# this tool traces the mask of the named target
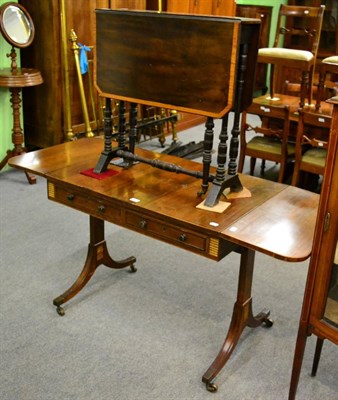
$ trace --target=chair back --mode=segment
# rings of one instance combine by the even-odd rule
[[[337,95],[338,95],[338,55],[334,55],[323,59],[319,66],[319,75],[317,92],[316,101],[316,110],[318,111],[321,106],[321,102]]]
[[[257,158],[262,159],[261,175],[264,175],[265,160],[273,161],[280,164],[278,180],[280,182],[284,181],[285,168],[288,161],[294,157],[294,146],[288,144],[288,139],[290,127],[290,110],[288,106],[272,105],[265,106],[257,103],[253,103],[242,114],[242,123],[240,137],[240,147],[239,172],[243,172],[244,160],[246,156],[251,157],[250,162],[250,174],[253,175]],[[252,114],[259,117],[262,121],[261,126],[254,124],[248,122],[248,114]]]
[[[325,7],[323,4],[319,7],[295,6],[281,4],[278,17],[276,34],[275,38],[274,47],[289,47],[295,49],[310,51],[316,58],[319,44],[321,29]]]
[[[299,119],[297,129],[296,146],[295,165],[292,180],[292,185],[297,186],[299,182],[300,171],[304,171],[314,174],[323,175],[325,166],[327,150],[329,141],[330,132],[333,116],[314,112],[311,110],[299,110]]]
[[[328,115],[321,114],[303,110],[300,114],[297,132],[297,140],[302,146],[306,145],[310,145],[316,148],[322,148],[327,149],[329,137],[329,131],[331,127],[332,116]]]
[[[289,117],[290,112],[289,110],[289,106],[285,105],[284,106],[272,105],[265,106],[257,103],[252,103],[245,113],[254,114],[260,117],[263,121],[262,126],[256,126],[254,127],[247,123],[246,124],[246,130],[253,130],[257,133],[262,134],[267,137],[273,137],[278,138],[283,141],[287,142],[287,138],[289,133],[289,124],[290,126]]]

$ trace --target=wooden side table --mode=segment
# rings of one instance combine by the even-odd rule
[[[24,138],[23,132],[20,121],[21,92],[23,87],[35,86],[43,83],[42,76],[38,70],[29,68],[18,68],[14,69],[10,68],[0,69],[0,87],[8,87],[11,94],[11,101],[13,112],[13,118],[12,141],[14,147],[12,150],[8,150],[6,155],[0,164],[0,172],[11,157],[25,153],[25,150],[23,146]],[[30,184],[36,183],[36,178],[26,172],[25,173]]]

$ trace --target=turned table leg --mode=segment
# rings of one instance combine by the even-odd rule
[[[87,258],[80,274],[71,287],[62,294],[53,300],[53,304],[57,307],[57,311],[59,315],[63,316],[65,312],[61,305],[75,296],[86,285],[93,275],[97,267],[101,265],[114,269],[119,269],[127,267],[131,267],[131,272],[135,272],[138,270],[133,266],[137,259],[132,256],[123,260],[117,261],[113,260],[109,255],[104,235],[104,221],[90,215],[90,241],[88,248]]]
[[[239,278],[238,284],[237,299],[234,305],[232,317],[229,329],[226,338],[222,347],[212,364],[202,377],[202,380],[206,385],[207,390],[212,392],[217,391],[217,386],[213,381],[222,369],[227,361],[230,357],[238,342],[243,331],[246,326],[253,328],[260,326],[264,322],[269,327],[271,327],[273,323],[269,318],[270,311],[265,310],[254,316],[252,312],[252,299],[251,294],[255,252],[246,248],[241,248],[241,256]]]

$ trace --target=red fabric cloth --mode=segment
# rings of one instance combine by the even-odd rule
[[[119,173],[118,171],[112,170],[107,170],[99,174],[94,172],[94,168],[90,168],[90,169],[82,171],[80,173],[86,176],[91,177],[95,179],[102,180],[115,175]]]

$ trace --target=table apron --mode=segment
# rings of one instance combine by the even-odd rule
[[[161,217],[157,217],[155,213],[150,214],[141,210],[137,210],[127,204],[121,203],[112,199],[107,200],[84,191],[75,189],[72,185],[65,185],[52,181],[48,180],[47,184],[48,198],[53,201],[65,205],[92,216],[115,224],[176,246],[211,259],[218,261],[222,259],[232,251],[239,251],[239,245],[225,239],[207,234],[203,234],[200,230],[196,230],[184,226],[175,221],[166,221]]]

